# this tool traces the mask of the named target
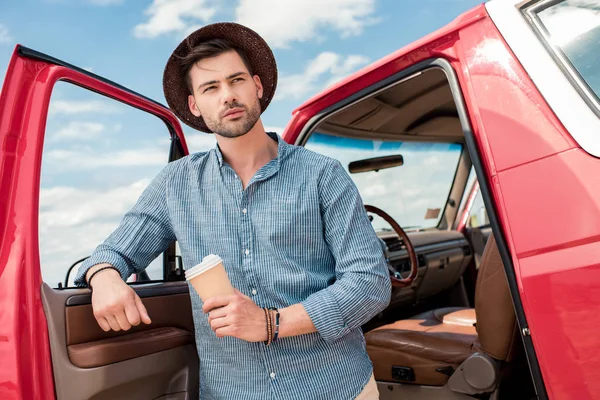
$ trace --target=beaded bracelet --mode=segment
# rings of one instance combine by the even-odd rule
[[[267,346],[271,344],[272,340],[272,321],[271,321],[269,309],[265,307],[263,309],[265,313],[266,326],[267,334],[267,340],[264,342]]]
[[[87,286],[91,291],[92,289],[91,282],[93,277],[98,273],[104,270],[111,269],[112,269],[118,272],[120,276],[120,272],[116,267],[112,266],[105,266],[101,268],[100,268],[92,273],[90,277],[88,278],[87,282]]]
[[[279,332],[280,314],[277,308],[273,307],[272,307],[268,309],[274,311],[275,311],[275,328],[274,335],[272,340],[273,342],[277,340]]]

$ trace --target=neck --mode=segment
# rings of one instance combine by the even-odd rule
[[[259,169],[277,156],[277,143],[267,135],[260,119],[259,119],[253,128],[245,135],[234,138],[228,138],[217,135],[216,138],[224,160],[229,164],[243,181],[247,182]]]

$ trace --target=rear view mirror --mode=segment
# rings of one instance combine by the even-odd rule
[[[403,156],[399,154],[398,155],[394,155],[378,157],[355,161],[351,162],[348,167],[350,173],[354,174],[357,173],[373,171],[378,171],[382,169],[390,168],[404,165],[403,164]]]

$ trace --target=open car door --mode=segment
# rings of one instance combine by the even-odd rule
[[[141,298],[152,320],[150,325],[142,324],[126,332],[103,332],[93,316],[90,290],[73,287],[72,281],[80,261],[114,229],[123,215],[152,176],[138,176],[152,166],[159,168],[188,153],[181,127],[172,113],[164,106],[92,73],[22,46],[17,46],[10,63],[0,97],[0,225],[2,229],[0,248],[0,362],[0,399],[198,399],[198,359],[194,343],[194,330],[188,289],[175,242],[153,262],[152,272],[130,278],[131,284]],[[159,126],[163,133],[149,141],[145,139],[151,130],[142,122],[130,129],[128,111],[135,112]],[[65,97],[72,89],[98,98],[92,101]],[[45,176],[42,172],[44,163],[55,163]],[[119,124],[111,122],[124,114],[126,118]],[[108,216],[104,222],[96,220],[99,214]],[[129,199],[124,203],[119,200],[124,194]],[[130,167],[125,174],[117,168]],[[103,123],[88,120],[104,118]],[[108,126],[114,134],[105,135]]]

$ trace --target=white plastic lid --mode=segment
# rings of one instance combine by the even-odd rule
[[[210,254],[203,258],[202,262],[190,269],[185,271],[185,276],[187,280],[191,279],[203,273],[217,265],[223,261],[218,255]]]

